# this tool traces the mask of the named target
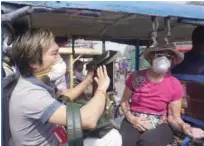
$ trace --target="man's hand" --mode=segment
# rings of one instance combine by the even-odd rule
[[[204,131],[202,129],[198,128],[194,128],[189,125],[190,124],[184,124],[183,129],[183,130],[185,134],[190,136],[195,139],[199,139],[204,138]]]
[[[147,122],[149,122],[149,120],[145,117],[131,116],[129,119],[129,121],[133,126],[134,127],[141,132],[143,132],[149,130],[148,125],[147,127]]]
[[[105,93],[108,88],[110,84],[110,79],[107,74],[107,71],[105,66],[101,67],[103,66],[101,66],[97,68],[97,77],[94,78],[94,79],[96,82],[98,86],[98,89],[101,90],[105,91]]]
[[[89,82],[90,80],[90,85],[93,81],[94,73],[94,70],[89,70],[86,78]]]

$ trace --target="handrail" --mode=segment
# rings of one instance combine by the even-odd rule
[[[191,117],[187,115],[183,115],[181,116],[184,121],[191,123],[195,126],[200,128],[204,128],[204,121],[197,119]]]
[[[189,81],[194,81],[200,83],[204,83],[204,75],[197,75],[183,74],[173,74],[174,76],[180,80]]]
[[[195,126],[203,129],[204,127],[204,121],[193,118],[187,115],[181,115],[182,119],[187,122],[193,124]],[[189,142],[190,142],[192,138],[189,136],[185,137],[185,139],[183,141],[181,146],[189,146]]]

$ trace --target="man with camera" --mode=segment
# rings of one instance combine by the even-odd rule
[[[11,96],[9,108],[10,128],[13,140],[16,146],[27,145],[46,145],[50,146],[63,144],[57,139],[57,136],[52,132],[57,126],[55,125],[66,126],[67,121],[66,106],[56,100],[56,94],[54,88],[43,82],[36,74],[48,74],[52,67],[56,64],[59,57],[59,47],[55,42],[53,33],[47,30],[37,29],[31,29],[15,39],[12,47],[13,51],[13,59],[20,73],[20,77],[16,86],[13,91]],[[97,75],[94,79],[98,86],[96,91],[93,97],[87,104],[80,108],[82,130],[93,129],[97,126],[98,121],[104,112],[106,97],[106,92],[109,86],[110,82],[105,66],[101,66],[97,68]],[[111,141],[116,141],[113,146],[121,145],[121,137],[117,130],[112,129],[105,137],[93,142],[93,139],[89,140],[84,140],[84,145],[97,145],[97,146],[106,144]],[[69,91],[69,98],[75,99],[83,92],[88,85],[92,84],[94,72],[90,70],[86,78],[86,79],[77,86]],[[118,139],[117,140],[113,140],[113,137]],[[68,119],[68,121],[72,119]]]

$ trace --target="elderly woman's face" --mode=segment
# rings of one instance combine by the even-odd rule
[[[174,53],[170,51],[159,51],[152,53],[152,59],[151,63],[153,71],[158,74],[162,74],[163,75],[168,72],[172,64],[172,62],[174,59]]]
[[[172,62],[175,57],[174,53],[171,51],[170,51],[166,50],[168,51],[158,51],[154,53],[153,58],[153,59],[164,56],[170,61]]]

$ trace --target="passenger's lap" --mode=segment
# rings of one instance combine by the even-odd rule
[[[131,123],[130,123],[125,119],[124,119],[121,126],[120,132],[122,136],[123,146],[155,146],[163,146],[168,144],[172,141],[173,137],[173,132],[169,125],[164,123],[160,125],[155,129],[153,129],[143,133],[139,132],[136,128],[133,127]]]

